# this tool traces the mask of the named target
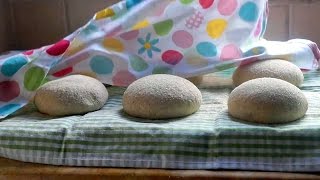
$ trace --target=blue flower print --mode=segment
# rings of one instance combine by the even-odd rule
[[[138,38],[138,41],[143,47],[139,49],[138,53],[141,54],[145,53],[146,51],[149,58],[152,58],[153,56],[153,51],[156,52],[160,52],[162,51],[158,48],[154,46],[158,43],[159,43],[159,39],[152,39],[151,41],[151,33],[148,33],[145,40],[141,38]]]

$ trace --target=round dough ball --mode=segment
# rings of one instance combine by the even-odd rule
[[[197,86],[201,84],[203,81],[203,75],[198,75],[200,76],[189,77],[191,78],[185,78],[188,80],[193,83],[193,84]]]
[[[307,100],[302,91],[295,86],[285,81],[279,79],[271,78],[260,78],[248,81],[242,84],[233,90],[230,95],[228,101],[228,110],[231,116],[245,121],[269,124],[280,123],[284,123],[294,121],[303,117],[308,109],[308,104]]]
[[[186,116],[192,114],[198,110],[201,104],[202,100],[202,96],[200,91],[194,84],[187,80],[183,78],[171,75],[161,74],[151,75],[140,79],[132,83],[127,89],[124,93],[123,102],[123,107],[125,112],[130,115],[136,117],[148,119],[165,119],[181,117]]]
[[[36,92],[35,99],[35,104],[40,112],[53,116],[61,116],[79,114],[84,114],[89,112],[98,110],[102,108],[106,102],[108,98],[108,94],[107,90],[103,84],[97,80],[93,78],[87,76],[79,75],[73,75],[67,77],[52,81],[45,84]]]
[[[238,67],[234,73],[233,76],[233,81],[235,86],[237,86],[245,82],[253,79],[267,77],[281,79],[290,83],[296,86],[300,86],[303,82],[304,78],[302,71],[297,66],[290,62],[284,60],[276,59],[271,59],[273,60],[269,60],[259,61]]]

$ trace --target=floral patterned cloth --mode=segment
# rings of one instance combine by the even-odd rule
[[[297,64],[303,69],[311,69],[317,66],[319,51],[317,47],[313,42],[305,40],[296,40],[289,42],[274,42],[260,41],[266,29],[268,10],[267,0],[144,0],[124,0],[95,14],[92,20],[72,34],[55,44],[9,57],[0,60],[0,119],[6,117],[27,104],[39,87],[47,81],[73,74],[85,74],[96,78],[107,84],[118,86],[126,86],[137,79],[151,74],[164,73],[172,74],[184,77],[189,77],[219,71],[252,61],[278,57],[292,61]]]

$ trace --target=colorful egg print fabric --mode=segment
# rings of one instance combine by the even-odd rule
[[[313,42],[306,40],[293,40],[289,42],[270,42],[262,39],[267,26],[268,8],[268,0],[124,0],[98,12],[94,16],[88,23],[67,37],[54,44],[37,49],[27,51],[13,56],[0,59],[0,119],[6,117],[26,105],[33,97],[37,89],[48,81],[74,74],[81,74],[93,77],[106,84],[125,87],[134,81],[142,77],[153,74],[171,74],[183,77],[188,77],[206,74],[234,67],[245,63],[268,58],[283,58],[294,62],[304,69],[315,69],[319,58],[319,50]]]

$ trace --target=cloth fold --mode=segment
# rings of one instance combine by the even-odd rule
[[[127,86],[137,79],[152,74],[164,73],[177,75],[183,77],[188,77],[206,74],[219,71],[254,61],[275,58],[285,59],[298,65],[301,69],[310,70],[318,67],[319,55],[319,50],[316,44],[310,41],[297,39],[286,42],[270,42],[262,39],[267,24],[268,10],[268,0],[223,0],[217,1],[209,0],[205,1],[185,0],[150,0],[146,1],[138,0],[125,0],[96,13],[94,17],[84,26],[55,44],[32,50],[0,60],[0,119],[6,117],[27,104],[34,95],[37,89],[45,82],[73,74],[85,74],[99,79],[101,82],[115,86]]]

